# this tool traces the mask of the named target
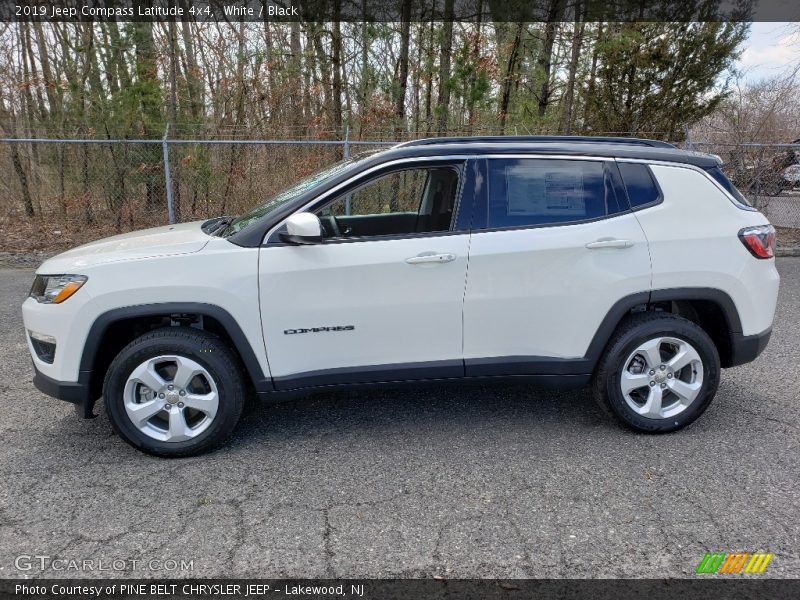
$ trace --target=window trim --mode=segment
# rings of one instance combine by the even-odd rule
[[[631,202],[627,186],[620,170],[619,171],[620,180],[625,197],[628,203],[629,209],[633,212],[650,208],[662,204],[664,200],[664,193],[657,178],[650,167],[651,163],[648,161],[641,160],[613,159],[616,164],[622,163],[643,164],[647,170],[656,188],[658,195],[655,200],[634,207]]]
[[[339,238],[331,238],[323,241],[321,245],[344,243],[391,240],[430,237],[469,233],[469,229],[459,229],[461,209],[472,210],[469,202],[464,202],[464,194],[469,173],[469,164],[478,157],[471,155],[444,155],[442,156],[427,156],[398,159],[379,164],[354,174],[353,176],[321,194],[295,210],[291,214],[313,211],[329,202],[334,201],[349,190],[366,184],[380,177],[394,172],[444,163],[458,171],[459,179],[451,224],[448,230],[433,232],[418,232],[365,237]],[[278,231],[285,225],[288,215],[267,232],[262,241],[261,247],[280,247],[293,245],[281,241],[278,237]]]
[[[489,161],[493,159],[517,159],[591,161],[605,163],[605,166],[616,166],[612,157],[536,154],[489,154],[481,157],[483,161],[483,174],[486,189],[481,199],[482,207],[475,211],[476,215],[480,214],[483,222],[474,227],[471,231],[475,233],[511,231],[571,226],[613,219],[633,212],[628,201],[624,209],[618,212],[585,219],[548,223],[489,227],[489,196],[490,192],[489,185]],[[619,188],[624,187],[620,173],[618,182],[612,177],[612,183],[619,204],[619,194],[624,194],[623,199],[627,202],[627,191]]]

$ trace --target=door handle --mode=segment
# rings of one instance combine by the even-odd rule
[[[588,243],[584,246],[588,249],[619,248],[628,248],[634,245],[633,241],[622,239],[604,239]]]
[[[441,254],[431,252],[427,253],[423,253],[413,257],[407,258],[405,262],[412,265],[419,264],[444,263],[451,262],[456,259],[456,255],[451,253],[441,253]]]

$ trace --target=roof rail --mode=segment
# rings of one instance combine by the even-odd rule
[[[662,141],[639,138],[592,136],[562,136],[540,135],[531,135],[527,136],[486,136],[442,137],[413,140],[399,144],[395,147],[419,146],[437,144],[471,143],[475,142],[480,143],[581,143],[619,144],[644,146],[660,148],[677,148],[672,144]]]

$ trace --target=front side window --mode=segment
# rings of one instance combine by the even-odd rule
[[[524,158],[520,159],[494,159],[489,161],[489,190],[490,194],[488,224],[490,228],[534,226],[582,221],[619,213],[623,210],[618,200],[609,167],[602,161]]]
[[[378,177],[340,196],[316,211],[323,225],[324,238],[340,238],[386,236],[445,231],[450,229],[455,208],[459,176],[458,170],[449,166],[398,170]]]

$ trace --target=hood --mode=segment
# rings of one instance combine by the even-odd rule
[[[185,254],[199,252],[212,238],[201,230],[202,221],[191,222],[148,229],[114,236],[88,243],[52,257],[40,266],[37,272],[45,274],[79,273],[81,269],[92,265],[162,256]]]

